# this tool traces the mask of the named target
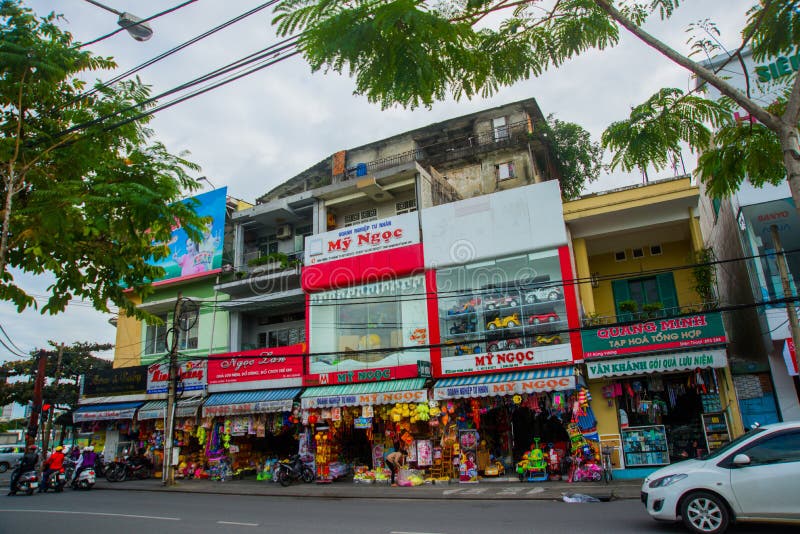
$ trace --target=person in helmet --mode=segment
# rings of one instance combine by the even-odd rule
[[[29,471],[35,471],[39,460],[38,453],[38,448],[34,445],[30,445],[26,452],[20,460],[16,469],[12,472],[10,484],[10,490],[8,495],[14,495],[16,492],[16,486],[22,474]]]
[[[74,475],[72,480],[73,482],[77,481],[80,474],[83,471],[94,467],[97,457],[97,456],[94,452],[94,446],[88,446],[84,448],[75,470]]]
[[[41,492],[45,491],[50,475],[54,472],[63,472],[64,470],[63,462],[65,457],[62,446],[57,446],[54,451],[45,461],[43,465],[42,478],[42,482],[38,491]]]

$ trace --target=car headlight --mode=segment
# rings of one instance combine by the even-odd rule
[[[685,474],[675,474],[662,477],[658,478],[649,483],[649,488],[656,488],[669,486],[681,480],[685,479],[689,475]]]

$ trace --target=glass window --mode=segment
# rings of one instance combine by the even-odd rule
[[[510,179],[515,177],[514,166],[513,162],[504,162],[506,163],[501,163],[495,166],[496,176],[498,180],[505,180]]]
[[[800,462],[800,432],[787,432],[776,436],[766,438],[752,446],[740,451],[749,456],[751,461],[751,465],[765,465],[790,462]]]
[[[167,352],[166,344],[167,314],[159,315],[157,317],[162,320],[162,324],[148,324],[146,328],[145,337],[145,343],[144,354],[148,355],[153,354],[163,353]]]
[[[326,353],[320,356],[310,356],[311,373],[321,373],[347,369],[410,364],[428,357],[419,351],[410,349],[409,346],[428,344],[427,320],[427,306],[424,279],[421,275],[396,280],[392,280],[312,294],[309,298],[310,324],[309,342],[311,353]]]
[[[345,227],[367,222],[373,221],[377,220],[377,208],[371,208],[369,209],[363,210],[353,213],[345,215],[344,218]]]
[[[396,214],[400,215],[406,213],[415,212],[417,208],[416,204],[416,200],[412,198],[408,200],[399,202],[396,203]]]
[[[506,117],[499,117],[492,120],[492,124],[494,133],[494,137],[495,141],[499,141],[507,139],[509,136],[509,132]]]
[[[631,301],[632,300],[636,301],[640,310],[642,310],[646,304],[652,304],[660,302],[660,299],[656,279],[654,278],[648,278],[628,281]]]
[[[180,321],[180,331],[178,341],[178,348],[182,350],[195,349],[199,348],[198,347],[199,318],[196,316],[191,316],[185,317]]]
[[[556,250],[496,259],[437,271],[437,290],[439,294],[440,330],[444,346],[441,356],[448,357],[508,350],[524,347],[560,344],[567,340],[562,335],[567,329],[566,312],[559,258]]]

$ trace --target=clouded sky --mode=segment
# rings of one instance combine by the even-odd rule
[[[383,110],[352,94],[353,84],[349,77],[312,72],[299,55],[157,114],[150,126],[173,153],[190,151],[190,159],[203,166],[199,176],[206,176],[217,187],[228,186],[230,195],[250,201],[338,150],[350,148],[439,121],[534,96],[545,115],[552,113],[559,119],[580,124],[597,140],[608,123],[626,118],[631,107],[639,104],[661,87],[690,88],[689,74],[623,31],[620,45],[611,50],[589,53],[536,79],[503,89],[491,98],[437,103],[433,108],[410,111],[400,108]],[[278,41],[271,26],[271,12],[268,8],[142,71],[139,75],[157,94]],[[264,2],[260,0],[201,0],[151,22],[155,35],[147,42],[136,42],[124,32],[89,47],[95,54],[114,57],[123,72]],[[48,340],[114,342],[115,329],[106,322],[110,316],[93,311],[89,305],[75,302],[66,313],[46,318],[31,310],[19,315],[13,306],[0,302],[0,324],[23,351],[45,346]],[[715,21],[722,33],[719,41],[731,50],[736,48],[750,0],[695,0],[684,3],[670,22],[653,21],[647,28],[659,39],[688,54],[686,25],[706,18]],[[60,24],[83,43],[116,29],[116,16],[83,0],[27,0],[36,13],[61,12],[65,18]],[[106,5],[144,18],[179,4],[181,0],[106,0]],[[587,192],[641,183],[640,175],[603,175]],[[20,277],[21,282],[35,295],[46,295],[47,280]],[[694,167],[692,155],[684,154],[688,171]],[[112,77],[114,72],[96,76],[104,81]],[[667,170],[658,176],[672,175]]]

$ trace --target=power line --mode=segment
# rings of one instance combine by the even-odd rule
[[[270,0],[217,26],[162,53],[96,86],[92,89],[78,96],[71,103],[84,99],[96,93],[101,89],[110,87],[122,80],[202,40],[278,2],[280,0]]]
[[[13,341],[7,333],[1,324],[0,325],[0,330],[7,339],[12,346],[20,353],[24,353],[25,351],[24,350],[19,348]]]
[[[175,11],[197,1],[198,0],[188,0],[180,4],[146,18],[129,27],[140,25]],[[83,48],[111,37],[127,29],[125,26],[109,33],[87,42],[81,44],[76,48]]]

